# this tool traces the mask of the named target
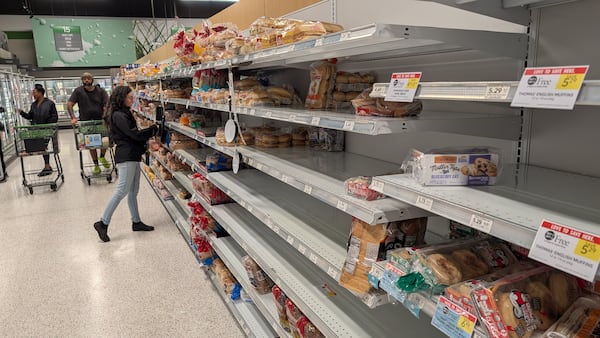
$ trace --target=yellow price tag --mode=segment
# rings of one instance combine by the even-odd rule
[[[585,74],[561,74],[558,81],[556,87],[557,90],[576,90],[580,88],[582,83],[585,76]]]
[[[465,316],[461,315],[458,320],[457,327],[464,331],[470,335],[473,332],[475,323]]]
[[[420,79],[418,78],[409,78],[407,82],[406,87],[408,89],[416,89],[418,86]]]
[[[600,245],[581,239],[577,243],[574,253],[580,257],[584,257],[593,261],[600,261]]]

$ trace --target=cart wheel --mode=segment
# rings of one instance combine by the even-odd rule
[[[89,178],[87,178],[87,181],[88,185],[91,185],[91,179]]]
[[[111,183],[112,181],[112,176],[108,176],[106,179],[108,183]]]
[[[33,187],[29,187],[28,190],[29,188],[29,193],[32,194],[33,194]]]
[[[56,184],[52,184],[50,187],[52,191],[56,191],[57,189],[57,185]]]

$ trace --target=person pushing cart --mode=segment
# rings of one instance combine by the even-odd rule
[[[81,75],[82,86],[76,88],[73,92],[67,103],[67,108],[70,115],[72,125],[75,127],[78,122],[73,109],[74,105],[78,103],[79,111],[79,121],[99,121],[103,120],[103,116],[108,103],[108,95],[105,90],[98,85],[94,85],[94,79],[92,73],[86,72]],[[107,160],[105,156],[107,149],[106,147],[99,147],[95,148],[89,148],[90,154],[93,164],[92,173],[99,176],[102,172],[100,164],[106,169],[111,169],[111,163]],[[98,149],[100,149],[100,155],[98,158]]]

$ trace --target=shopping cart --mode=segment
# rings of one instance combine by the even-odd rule
[[[91,185],[92,179],[99,178],[106,178],[107,182],[112,182],[112,177],[114,171],[117,175],[114,159],[114,152],[108,140],[109,138],[108,132],[102,120],[94,120],[90,121],[79,121],[77,125],[73,127],[76,146],[79,152],[80,166],[80,172],[81,178],[87,181],[88,185]],[[88,161],[84,161],[84,154],[85,150],[95,150],[98,149],[106,149],[108,154],[104,157],[110,157],[110,168],[106,168],[99,174],[94,174],[92,170],[95,166],[95,164]]]
[[[64,177],[61,160],[59,154],[59,148],[57,134],[58,130],[58,126],[55,122],[54,124],[43,124],[27,126],[16,126],[14,130],[14,136],[15,146],[21,165],[23,180],[23,184],[29,191],[33,195],[33,188],[36,187],[49,185],[52,190],[56,191],[58,187],[58,181],[60,178],[64,184]],[[40,155],[51,155],[54,159],[55,165],[52,174],[45,176],[38,176],[39,170],[25,170],[24,157],[35,156]]]

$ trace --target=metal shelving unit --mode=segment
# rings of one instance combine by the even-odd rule
[[[244,162],[257,169],[285,183],[370,224],[376,224],[385,222],[426,216],[431,215],[418,208],[413,208],[392,199],[384,199],[372,201],[365,201],[347,195],[344,186],[344,181],[348,178],[363,175],[369,175],[373,176],[396,171],[399,167],[395,164],[349,153],[339,152],[325,152],[302,149],[259,149],[247,146],[231,147],[224,147],[217,144],[215,137],[204,137],[193,134],[178,124],[170,122],[166,125],[171,129],[178,131],[206,145],[233,157],[238,153],[242,155]]]
[[[346,257],[345,243],[347,242],[351,219],[348,215],[282,183],[256,170],[243,170],[235,174],[228,172],[217,172],[209,174],[208,179],[222,190],[250,213],[263,223],[283,240],[325,272],[329,274],[334,280],[338,280]]]
[[[600,179],[532,166],[520,165],[519,167],[511,166],[506,167],[495,186],[473,187],[460,186],[454,187],[449,186],[429,187],[420,185],[409,174],[374,177],[371,188],[409,204],[423,207],[436,214],[473,227],[510,242],[530,249],[537,230],[544,219],[578,229],[600,237],[600,199],[596,198],[600,187]]]
[[[241,246],[283,290],[309,319],[327,336],[350,337],[385,337],[397,335],[400,331],[409,336],[419,336],[436,337],[442,335],[428,324],[409,326],[403,323],[403,318],[412,322],[414,320],[403,308],[391,305],[370,309],[361,303],[359,299],[342,287],[334,280],[311,262],[294,250],[289,250],[289,245],[272,232],[263,232],[264,225],[236,203],[213,206],[212,213],[215,218]]]
[[[240,300],[234,302],[225,295],[219,284],[214,274],[207,272],[207,276],[237,322],[244,333],[249,337],[276,337],[271,327],[271,324],[266,321],[254,304],[247,303]],[[173,200],[166,201],[162,199],[159,193],[150,181],[145,171],[141,169],[144,176],[148,181],[159,199],[171,217],[189,246],[190,240],[189,231],[185,228],[186,224],[189,227],[187,220],[183,218],[182,211],[176,206],[176,202]],[[162,180],[168,190],[173,194],[174,185],[170,182]],[[157,173],[151,165],[151,167],[157,176]]]
[[[205,160],[208,152],[209,152],[207,148],[200,148],[198,149],[179,149],[174,151],[173,154],[183,162],[192,168],[192,170],[201,174],[206,177],[209,174],[205,166]]]
[[[253,301],[255,305],[265,317],[266,320],[271,323],[271,326],[279,337],[291,337],[290,333],[284,330],[282,326],[280,325],[275,301],[272,293],[264,294],[259,294],[251,285],[241,260],[246,254],[233,238],[229,237],[223,237],[221,238],[215,238],[211,239],[211,243],[220,258],[230,270],[242,287],[248,294]]]
[[[503,114],[477,113],[458,113],[425,111],[420,116],[403,118],[391,118],[372,116],[356,116],[353,111],[343,112],[308,110],[302,107],[293,108],[269,107],[237,107],[233,110],[238,114],[252,116],[281,121],[371,135],[377,135],[412,132],[432,132],[432,131],[490,137],[501,139],[517,140],[520,134],[521,117]],[[227,112],[230,106],[222,104],[206,104],[184,99],[168,99],[167,102]]]

